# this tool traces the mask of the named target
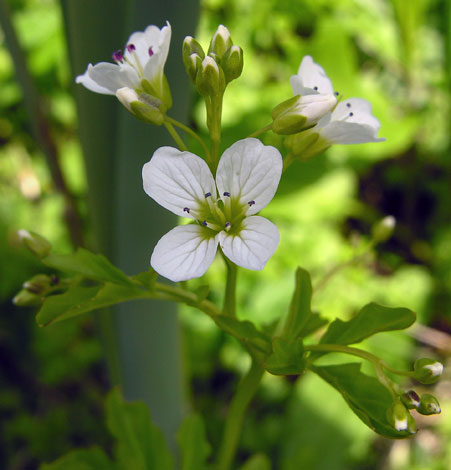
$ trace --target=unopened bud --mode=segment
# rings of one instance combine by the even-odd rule
[[[223,93],[225,86],[225,81],[224,74],[221,68],[212,57],[206,56],[203,60],[200,68],[197,74],[196,81],[196,87],[200,94],[204,96],[215,96]]]
[[[237,78],[241,75],[243,68],[244,63],[243,60],[243,52],[240,46],[232,45],[225,53],[221,60],[221,65],[223,69],[225,77],[227,83]]]
[[[226,27],[220,24],[216,31],[211,40],[208,52],[208,54],[215,53],[221,60],[224,55],[227,49],[228,49],[234,44],[231,38],[230,33]]]
[[[201,58],[198,54],[194,53],[187,58],[187,59],[185,63],[185,67],[188,75],[193,84],[195,84],[198,71],[201,67],[202,63],[202,59]]]
[[[13,303],[18,306],[25,307],[36,306],[42,304],[42,296],[36,294],[29,291],[23,288],[12,300]]]
[[[164,114],[160,111],[161,101],[158,99],[146,93],[141,93],[138,95],[136,91],[128,87],[124,87],[117,90],[116,95],[118,99],[128,110],[130,112],[139,119],[147,123],[158,125],[162,125],[164,118]]]
[[[200,57],[202,61],[205,56],[205,54],[203,49],[199,42],[194,39],[194,38],[190,36],[186,36],[184,40],[182,49],[183,57],[184,62],[188,57],[194,53],[200,56]]]
[[[45,294],[49,289],[53,283],[51,277],[47,275],[43,274],[37,274],[27,281],[23,283],[23,288],[29,292],[35,294]]]
[[[374,241],[379,242],[384,242],[389,239],[392,235],[395,228],[396,223],[396,219],[392,216],[386,216],[375,224],[372,228],[372,237]]]
[[[421,415],[427,415],[440,414],[441,410],[440,405],[438,401],[433,395],[429,394],[423,394],[420,399],[420,403],[417,410]]]
[[[415,361],[414,365],[414,369],[413,378],[421,383],[426,384],[433,384],[439,380],[443,372],[443,365],[439,362],[432,359],[422,358]]]
[[[413,390],[411,390],[401,395],[401,399],[405,406],[409,409],[413,409],[418,408],[418,407],[420,403],[420,398],[417,393]]]
[[[412,434],[416,433],[417,429],[415,420],[412,417],[407,409],[401,401],[396,401],[387,411],[387,418],[390,424],[399,432],[406,431]]]
[[[297,95],[282,103],[275,107],[272,112],[273,122],[272,128],[275,133],[285,135],[295,134],[313,126],[326,114],[332,110],[336,104],[337,100],[334,94],[313,94],[309,95]]]
[[[51,243],[39,234],[22,229],[19,229],[17,233],[19,240],[32,252],[40,258],[42,258],[48,255],[51,249]]]

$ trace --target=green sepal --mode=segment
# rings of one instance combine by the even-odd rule
[[[153,291],[158,277],[158,273],[153,269],[149,269],[149,270],[132,276],[131,279],[137,282],[142,286],[150,291]]]
[[[202,47],[199,42],[192,37],[190,36],[186,36],[183,42],[182,51],[183,60],[185,63],[185,61],[189,56],[193,54],[197,54],[201,59],[202,61],[205,56],[205,53]]]
[[[57,322],[69,319],[91,311],[117,304],[125,301],[150,297],[149,292],[142,289],[135,285],[127,286],[110,283],[90,287],[84,287],[80,286],[72,287],[62,294],[52,295],[46,297],[43,304],[36,317],[36,320],[39,326],[45,326],[53,322]]]
[[[164,120],[164,114],[157,108],[146,103],[139,101],[134,101],[129,104],[132,114],[140,120],[147,123],[159,126],[163,124]]]
[[[43,295],[34,293],[26,289],[22,289],[13,297],[12,302],[16,305],[22,307],[32,307],[36,306],[41,305],[44,299]]]
[[[423,394],[420,399],[420,402],[417,408],[418,413],[423,415],[427,415],[440,414],[441,412],[441,408],[437,398],[430,394]]]
[[[387,438],[396,439],[410,437],[412,434],[408,431],[396,431],[388,420],[387,415],[387,410],[392,406],[393,402],[392,398],[389,392],[376,378],[366,375],[360,371],[361,363],[348,363],[344,364],[327,366],[310,366],[310,369],[337,390],[343,397],[353,412],[369,427],[374,431]]]
[[[386,307],[375,303],[371,303],[364,306],[355,317],[346,322],[338,319],[332,322],[325,333],[321,338],[320,343],[325,344],[338,344],[345,345],[357,343],[377,333],[387,331],[399,330],[407,328],[415,322],[416,318],[415,313],[406,308],[394,308]]]
[[[177,441],[181,455],[181,470],[205,470],[207,467],[206,462],[211,452],[211,447],[207,440],[204,422],[199,414],[192,414],[183,421],[180,428],[177,433]]]
[[[443,370],[443,366],[440,362],[433,359],[426,358],[422,358],[415,361],[414,366],[414,371],[412,375],[413,378],[421,383],[426,384],[432,384],[437,382],[440,378],[442,374]]]
[[[41,470],[115,470],[119,470],[117,466],[109,458],[102,449],[95,447],[87,449],[75,450],[51,463],[44,463],[38,468]]]
[[[324,151],[329,147],[329,144],[324,143],[319,134],[312,131],[307,131],[287,136],[283,144],[290,150],[290,152],[302,161],[306,161]]]
[[[243,57],[243,53],[242,49],[238,46],[231,46],[225,53],[221,60],[221,66],[223,70],[226,82],[227,83],[237,78],[241,75],[243,68],[244,64]]]
[[[35,255],[40,258],[42,258],[46,256],[50,253],[52,246],[50,242],[42,236],[34,232],[22,229],[17,231],[17,235],[21,243],[30,251]]]
[[[49,267],[66,273],[79,275],[85,278],[102,282],[108,282],[130,286],[135,285],[125,273],[110,263],[106,257],[100,254],[95,254],[83,248],[78,248],[75,253],[60,255],[51,254],[42,260],[43,264]]]
[[[270,354],[272,350],[271,340],[269,336],[257,330],[254,324],[249,321],[241,321],[235,318],[224,315],[219,315],[214,318],[216,324],[225,332],[240,340],[249,352],[258,362],[262,363],[268,354]]]
[[[184,62],[186,71],[190,79],[193,84],[196,84],[196,80],[197,74],[202,65],[202,61],[201,57],[197,54],[193,52]]]
[[[162,433],[151,421],[147,405],[142,402],[136,402],[128,403],[124,401],[118,389],[113,389],[108,395],[106,404],[108,429],[117,441],[115,451],[115,455],[121,470],[131,469],[136,470],[174,470],[173,460]]]
[[[230,33],[226,27],[221,24],[217,29],[212,38],[209,46],[208,53],[209,55],[213,53],[221,60],[225,53],[233,44]]]
[[[274,337],[272,341],[272,346],[273,352],[267,359],[265,363],[265,369],[270,373],[274,375],[299,375],[305,370],[305,361],[303,358],[303,352],[304,350],[302,341],[298,340],[294,340],[288,341],[279,337]]]
[[[295,274],[295,286],[292,297],[287,318],[285,323],[282,337],[289,339],[294,339],[300,337],[300,334],[309,318],[311,314],[312,285],[310,276],[308,272],[302,268],[298,267]]]
[[[298,133],[303,130],[307,120],[306,116],[300,114],[300,113],[296,106],[301,98],[299,94],[281,103],[274,108],[272,112],[272,116],[273,120],[272,129],[275,133],[282,135],[290,135]]]
[[[196,88],[202,96],[209,96],[211,97],[220,95],[224,92],[226,84],[224,73],[222,69],[211,56],[204,57],[204,59],[198,71],[196,78]]]

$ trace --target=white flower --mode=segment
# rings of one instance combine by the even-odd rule
[[[151,259],[151,265],[161,275],[175,282],[202,276],[213,261],[219,243],[225,255],[235,264],[253,270],[261,270],[277,248],[280,236],[276,226],[266,219],[255,215],[271,201],[277,189],[282,169],[282,158],[278,150],[270,146],[264,146],[258,139],[248,138],[235,143],[222,154],[216,174],[216,183],[206,162],[190,152],[183,152],[171,147],[162,147],[157,150],[149,162],[144,165],[142,173],[145,192],[159,204],[177,215],[193,219],[195,223],[176,227],[161,238],[154,249]]]
[[[322,139],[326,141],[328,145],[335,144],[355,144],[371,142],[380,142],[386,140],[382,138],[377,137],[380,126],[379,120],[371,114],[371,104],[363,98],[350,98],[338,104],[332,112],[323,117],[311,131],[319,134]]]
[[[330,80],[322,67],[314,62],[311,56],[308,55],[303,57],[297,75],[293,75],[290,79],[290,83],[292,87],[294,95],[326,94],[330,94],[334,95],[334,91]]]
[[[76,77],[76,82],[82,84],[91,91],[103,94],[116,95],[118,90],[126,88],[133,90],[139,95],[149,95],[164,103],[167,110],[172,104],[169,88],[164,73],[164,66],[166,62],[171,38],[171,27],[169,23],[161,29],[153,25],[148,26],[144,32],[134,32],[128,40],[123,53],[120,49],[112,54],[115,64],[102,62],[95,65],[89,64],[84,74]]]

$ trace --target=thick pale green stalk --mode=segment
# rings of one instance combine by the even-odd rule
[[[224,260],[227,268],[227,272],[226,285],[225,291],[223,313],[228,316],[236,317],[236,290],[238,267],[234,263],[230,261],[223,255]]]
[[[74,88],[77,100],[80,134],[88,175],[91,214],[100,249],[108,254],[116,264],[129,273],[147,270],[152,250],[159,238],[176,224],[175,217],[152,201],[143,191],[141,174],[142,166],[159,146],[171,144],[164,127],[152,127],[134,119],[120,104],[114,96],[104,96],[93,93],[79,85]],[[104,319],[103,331],[111,331],[107,341],[116,347],[109,348],[110,362],[117,350],[115,379],[121,382],[126,399],[142,399],[149,405],[153,419],[163,430],[172,443],[184,410],[184,398],[179,345],[179,335],[175,304],[168,302],[163,304],[150,300],[116,307],[110,323]],[[180,57],[180,49],[184,36],[193,33],[197,16],[197,1],[154,2],[146,0],[113,0],[109,2],[94,0],[87,2],[76,0],[63,0],[68,41],[74,76],[84,72],[89,62],[111,61],[112,52],[123,47],[130,33],[152,24],[163,27],[168,19],[172,27],[171,49],[165,69],[171,88],[174,104],[171,113],[177,120],[184,120],[187,113],[189,88]]]
[[[229,408],[223,433],[223,436],[217,459],[216,470],[230,470],[232,466],[237,449],[243,426],[244,416],[249,404],[256,392],[259,386],[265,370],[257,362],[252,362],[251,367],[239,384],[236,394],[233,398]]]

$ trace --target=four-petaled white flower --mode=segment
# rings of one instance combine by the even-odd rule
[[[219,243],[224,254],[235,264],[253,270],[261,270],[277,248],[280,237],[276,226],[265,218],[255,215],[271,201],[279,184],[282,168],[282,158],[278,150],[273,147],[263,145],[258,139],[249,138],[236,142],[224,152],[219,162],[215,180],[206,162],[194,154],[187,151],[183,152],[171,147],[162,147],[157,150],[149,162],[144,165],[142,173],[145,192],[159,204],[177,215],[193,219],[195,223],[175,227],[161,238],[154,249],[151,259],[151,265],[161,275],[175,282],[202,276],[213,261]]]
[[[124,52],[118,50],[111,55],[116,64],[102,62],[95,65],[89,64],[84,74],[76,77],[76,82],[82,84],[91,91],[103,94],[116,95],[128,107],[124,101],[129,97],[135,96],[145,102],[159,108],[162,102],[166,110],[172,105],[172,101],[169,89],[164,73],[164,66],[167,59],[171,37],[171,28],[169,23],[160,30],[157,26],[149,25],[144,32],[135,32],[129,37]],[[133,90],[137,94],[129,93]]]

